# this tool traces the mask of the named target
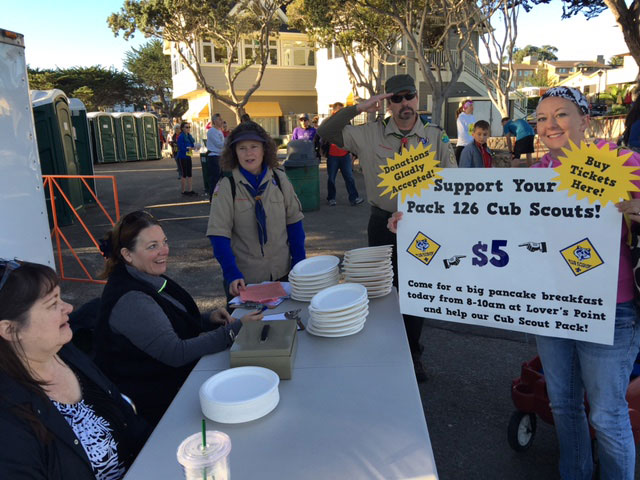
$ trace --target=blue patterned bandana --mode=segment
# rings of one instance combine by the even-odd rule
[[[560,86],[551,88],[540,97],[540,102],[546,98],[551,97],[558,97],[566,99],[577,105],[584,115],[589,115],[589,103],[584,95],[576,88]]]

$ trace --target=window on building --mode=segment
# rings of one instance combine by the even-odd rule
[[[315,53],[311,44],[304,41],[297,41],[287,40],[282,42],[282,47],[283,65],[288,66],[311,66],[315,65]]]
[[[257,40],[243,39],[242,46],[245,60],[250,60],[259,54],[259,48],[260,44]],[[271,65],[278,65],[278,51],[277,40],[269,40],[269,49],[268,53],[269,57],[268,63]]]
[[[226,59],[226,48],[220,47],[213,44],[213,42],[207,40],[201,42],[201,59],[202,63],[223,63]],[[232,63],[238,63],[238,58],[237,51],[236,51],[232,58]]]

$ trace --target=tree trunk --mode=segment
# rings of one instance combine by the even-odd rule
[[[640,30],[638,27],[638,10],[639,6],[637,0],[632,1],[631,8],[628,8],[624,0],[604,0],[604,2],[609,8],[613,14],[617,22],[620,26],[626,43],[629,49],[631,55],[637,64],[640,68]]]

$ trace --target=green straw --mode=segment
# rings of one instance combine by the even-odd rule
[[[206,448],[206,422],[204,418],[202,420],[202,451],[204,452]],[[204,467],[203,470],[203,480],[206,480],[206,467]]]

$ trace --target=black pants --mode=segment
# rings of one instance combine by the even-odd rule
[[[221,177],[221,169],[219,163],[220,156],[214,155],[207,155],[206,160],[207,164],[207,168],[209,189],[209,196],[211,200],[211,198],[216,185]]]
[[[455,149],[455,156],[458,167],[460,163],[460,161],[461,153],[465,146],[456,146]]]
[[[371,213],[368,225],[368,240],[369,246],[393,245],[393,249],[392,262],[394,274],[394,287],[398,287],[397,253],[396,244],[396,234],[388,230],[387,225],[388,219],[392,214],[373,206],[371,206]],[[412,355],[419,355],[422,349],[420,343],[420,339],[423,323],[423,318],[404,314],[403,318],[410,348]]]

